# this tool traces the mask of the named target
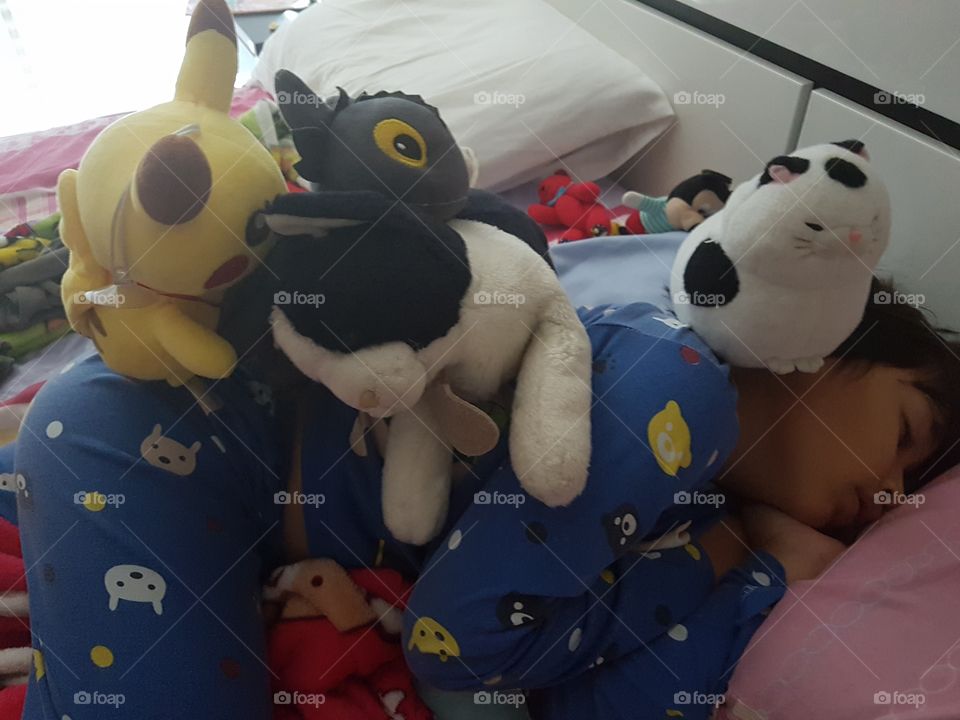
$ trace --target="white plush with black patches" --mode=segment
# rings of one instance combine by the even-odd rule
[[[465,240],[472,280],[460,303],[460,321],[447,333],[416,352],[403,342],[390,342],[348,354],[327,350],[297,332],[282,311],[275,307],[272,320],[275,343],[306,376],[327,386],[341,400],[376,417],[392,417],[384,458],[383,481],[383,512],[385,524],[399,541],[424,544],[437,534],[445,521],[450,488],[452,451],[428,403],[421,398],[426,385],[441,376],[464,398],[475,403],[493,397],[507,381],[517,377],[510,431],[511,462],[525,491],[550,506],[567,505],[584,489],[590,454],[591,356],[589,339],[552,269],[536,252],[518,238],[486,223],[455,219],[449,223]]]
[[[737,367],[766,367],[778,373],[819,370],[826,358],[855,330],[863,316],[874,270],[890,239],[890,208],[887,190],[866,157],[833,143],[804,148],[770,162],[764,172],[738,186],[722,211],[704,221],[682,242],[672,270],[671,294],[678,319],[692,327],[722,359]],[[804,172],[795,171],[804,159],[810,163]]]

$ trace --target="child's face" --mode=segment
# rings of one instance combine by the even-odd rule
[[[861,528],[895,505],[876,501],[876,493],[903,493],[904,472],[929,458],[936,446],[934,408],[929,398],[914,384],[920,379],[916,372],[876,365],[860,373],[830,360],[819,373],[776,376],[764,370],[734,370],[732,376],[740,394],[738,406],[742,432],[736,451],[717,481],[723,488],[746,499],[768,504],[817,529],[840,531]]]

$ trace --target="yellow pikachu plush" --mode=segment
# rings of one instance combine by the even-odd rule
[[[286,189],[279,169],[270,154],[248,130],[228,116],[237,68],[237,46],[233,18],[224,0],[201,0],[193,13],[174,100],[122,118],[104,130],[86,152],[77,170],[64,170],[58,184],[62,238],[70,250],[70,263],[61,286],[68,319],[76,331],[93,339],[107,365],[119,373],[145,380],[165,379],[172,385],[183,385],[193,377],[220,378],[230,374],[237,360],[235,350],[215,332],[223,291],[252,270],[267,249],[267,232],[246,231],[252,214]]]

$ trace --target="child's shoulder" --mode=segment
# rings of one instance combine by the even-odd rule
[[[686,471],[706,480],[733,449],[738,431],[736,388],[730,379],[729,369],[691,329],[666,312],[646,303],[621,306],[608,306],[584,311],[581,316],[591,340],[593,355],[592,389],[597,401],[592,417],[594,428],[594,449],[591,472],[611,458],[610,473],[623,473],[623,458],[638,450],[634,459],[638,464],[655,457],[665,473],[674,476],[690,464]],[[638,466],[635,474],[647,472]]]
[[[602,340],[626,330],[641,336],[642,341],[652,345],[666,343],[668,347],[677,349],[677,361],[692,364],[706,363],[721,369],[725,375],[728,368],[714,353],[711,349],[690,327],[679,320],[673,313],[647,303],[633,303],[624,305],[605,305],[578,309],[578,314],[597,348],[597,339]]]

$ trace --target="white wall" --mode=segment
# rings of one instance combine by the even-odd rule
[[[960,3],[956,0],[680,0],[695,8],[881,89],[911,95],[923,95],[922,107],[960,123],[960,92],[958,88],[960,73]]]

